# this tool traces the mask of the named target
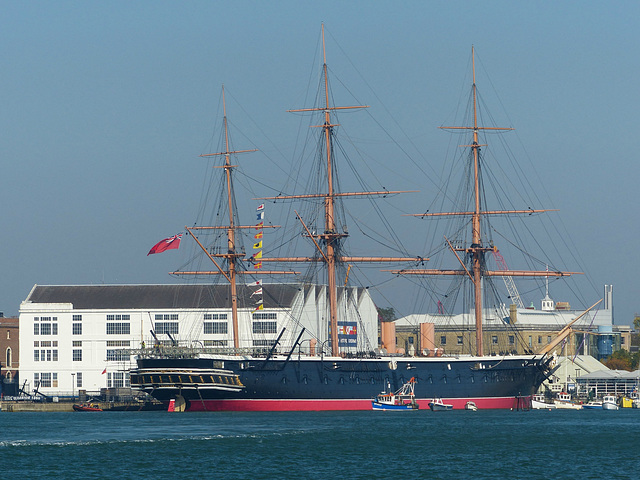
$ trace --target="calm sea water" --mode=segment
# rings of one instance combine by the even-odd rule
[[[432,412],[428,410],[405,412],[174,413],[158,412],[46,413],[0,413],[0,478],[42,479],[46,478],[87,479],[124,478],[184,479],[208,478],[241,479],[467,479],[636,479],[640,477],[640,410],[627,409],[616,412],[598,411],[476,411]]]

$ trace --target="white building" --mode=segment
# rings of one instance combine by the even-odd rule
[[[234,347],[229,285],[146,285],[34,286],[26,300],[21,303],[19,315],[21,360],[20,376],[29,391],[39,387],[39,391],[48,395],[70,395],[80,389],[96,392],[103,388],[128,387],[128,371],[135,362],[121,349],[135,349],[153,345],[155,341],[170,343],[174,340],[183,345],[210,347]],[[329,350],[328,301],[325,286],[306,286],[295,284],[266,284],[259,295],[257,287],[238,286],[239,329],[239,346],[243,349],[270,347],[284,327],[285,332],[281,340],[281,349],[289,349],[303,326],[305,330],[300,342],[304,350],[310,350],[310,339],[315,339],[319,349]],[[339,317],[349,321],[339,321],[341,351],[374,350],[377,345],[378,325],[376,308],[366,288],[346,288],[339,291]],[[261,301],[264,309],[256,310]]]
[[[509,305],[500,305],[496,308],[484,307],[483,324],[487,327],[499,327],[511,322],[521,328],[542,328],[557,329],[564,326],[583,312],[583,310],[572,310],[566,302],[554,302],[547,294],[541,301],[541,305],[539,309],[532,305],[528,308],[517,308],[516,318],[510,318]],[[603,301],[573,325],[575,330],[587,330],[613,326],[613,287],[605,284]],[[469,312],[451,315],[443,314],[411,314],[395,321],[397,326],[408,326],[426,322],[431,323],[453,325],[460,327],[475,325],[475,314],[472,307]]]

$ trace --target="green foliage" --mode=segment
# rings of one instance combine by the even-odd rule
[[[636,314],[633,321],[634,328],[636,331],[640,331],[640,315]]]
[[[615,370],[624,370],[631,371],[638,367],[638,354],[631,355],[627,350],[622,349],[615,352],[603,362],[608,368]]]
[[[391,321],[396,319],[397,318],[393,307],[384,308],[378,307],[377,309],[379,317],[381,321]]]

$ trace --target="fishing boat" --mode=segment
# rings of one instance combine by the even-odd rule
[[[554,400],[554,403],[557,409],[563,409],[578,410],[582,409],[582,405],[578,403],[573,402],[571,394],[563,392],[557,394],[557,396]]]
[[[604,395],[602,402],[602,406],[603,410],[618,410],[619,408],[618,404],[617,403],[616,397],[612,395],[606,395],[605,397]]]
[[[546,402],[544,395],[537,394],[532,397],[531,404],[531,409],[547,409],[545,410],[555,409],[556,407],[555,403],[550,403]]]
[[[372,402],[372,410],[389,410],[393,411],[398,410],[416,410],[420,408],[416,402],[414,390],[416,382],[414,376],[397,391],[395,392],[388,392],[384,391],[378,395],[376,397]]]
[[[436,398],[429,402],[429,408],[433,411],[446,411],[454,409],[452,404],[445,404],[441,398]]]
[[[257,207],[258,224],[241,225],[235,206],[232,178],[236,167],[229,159],[249,150],[233,150],[229,144],[226,105],[224,109],[224,147],[221,153],[203,155],[224,157],[224,210],[218,210],[217,218],[227,222],[215,226],[187,228],[187,233],[215,267],[211,269],[171,272],[176,275],[209,275],[225,280],[229,309],[223,313],[204,313],[215,317],[226,336],[203,347],[153,353],[147,349],[128,352],[136,356],[137,368],[130,373],[132,387],[142,389],[168,406],[171,399],[183,402],[187,411],[365,410],[369,410],[382,385],[399,391],[411,378],[415,378],[415,404],[440,404],[461,410],[471,400],[480,408],[510,408],[531,397],[556,368],[553,350],[568,334],[568,330],[536,354],[486,354],[483,342],[483,284],[495,276],[564,277],[572,272],[511,270],[498,272],[486,269],[485,255],[496,250],[481,234],[487,218],[496,215],[531,215],[545,210],[489,210],[482,204],[480,132],[497,129],[478,125],[475,97],[475,63],[473,86],[473,125],[453,128],[471,132],[470,160],[472,208],[456,212],[417,214],[424,219],[434,215],[462,218],[472,227],[469,245],[448,243],[452,254],[460,263],[457,269],[417,269],[427,258],[419,253],[399,257],[357,256],[347,254],[346,241],[349,236],[342,201],[351,197],[370,199],[403,193],[383,188],[357,192],[338,191],[336,160],[336,116],[342,110],[367,107],[344,107],[331,105],[323,25],[322,36],[321,106],[290,111],[320,114],[320,122],[312,124],[320,132],[317,170],[324,175],[311,192],[257,198],[259,202],[303,201],[307,212],[294,214],[300,229],[296,237],[306,239],[314,254],[300,257],[270,257],[259,252],[249,256],[240,246],[241,234],[257,229],[255,249],[262,247],[262,228],[272,227],[264,223],[264,203]],[[395,336],[383,338],[383,345],[378,345],[378,313],[364,315],[359,308],[368,297],[366,289],[349,285],[349,273],[353,265],[377,263],[409,266],[388,271],[400,276],[450,275],[458,279],[470,278],[473,285],[475,349],[467,355],[435,355],[425,350],[413,355],[390,355],[386,347],[395,344]],[[324,281],[288,284],[301,295],[300,304],[315,303],[315,313],[304,318],[284,309],[279,303],[284,283],[263,283],[260,276],[300,274],[289,269],[262,270],[263,264],[310,264],[311,271],[323,271]],[[189,389],[184,375],[166,378],[161,387],[144,373],[173,368],[176,372],[226,370],[237,376],[236,388],[207,388],[197,377],[191,376]],[[219,249],[202,240],[202,236],[213,231],[225,243]]]

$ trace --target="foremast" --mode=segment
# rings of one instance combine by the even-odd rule
[[[262,262],[302,262],[319,261],[324,262],[326,267],[329,304],[331,351],[333,356],[339,356],[338,327],[338,318],[337,267],[338,263],[379,262],[403,262],[429,260],[419,257],[347,257],[340,254],[340,244],[349,235],[345,232],[337,232],[334,212],[336,200],[341,197],[384,195],[406,193],[406,191],[376,191],[340,193],[335,191],[333,173],[333,128],[340,125],[332,123],[331,113],[338,110],[368,108],[368,105],[352,106],[330,106],[325,40],[323,23],[322,32],[323,64],[322,69],[324,80],[324,106],[320,107],[290,110],[288,112],[324,112],[324,124],[312,126],[323,129],[327,175],[326,193],[299,195],[291,195],[272,197],[261,197],[265,200],[324,198],[324,232],[317,234],[312,233],[306,226],[302,218],[298,217],[319,253],[319,257],[297,257],[261,258]]]
[[[229,136],[224,84],[222,90],[224,138],[225,151],[221,152],[200,155],[200,157],[224,156],[224,165],[212,167],[224,169],[228,209],[228,225],[218,226],[184,227],[217,269],[213,271],[189,271],[169,272],[176,275],[222,275],[229,282],[230,290],[232,317],[232,330],[234,348],[238,349],[240,345],[239,338],[237,276],[248,273],[242,268],[238,268],[246,254],[239,250],[236,240],[236,230],[256,228],[253,226],[237,225],[235,220],[236,214],[234,210],[233,185],[232,172],[237,165],[231,165],[231,155],[258,151],[257,149],[241,150],[230,150]],[[199,240],[193,231],[223,229],[227,231],[227,251],[222,253],[213,253]],[[270,271],[262,271],[261,274],[291,274],[300,272],[280,271],[276,272]],[[226,260],[226,270],[215,259],[220,258]],[[277,226],[267,226],[266,228],[277,228]]]
[[[465,248],[456,248],[447,240],[448,245],[462,266],[461,270],[422,269],[391,271],[396,274],[411,275],[466,275],[472,280],[474,292],[474,311],[476,338],[476,354],[480,356],[484,355],[483,340],[482,303],[482,291],[483,277],[487,276],[552,277],[569,276],[580,272],[510,270],[500,271],[490,271],[485,269],[485,253],[493,251],[495,247],[483,244],[483,238],[481,229],[482,217],[491,215],[526,214],[546,212],[551,210],[483,210],[481,202],[481,184],[480,180],[481,164],[480,148],[488,145],[479,144],[479,131],[508,131],[514,128],[498,127],[486,127],[478,125],[476,79],[475,70],[475,50],[472,46],[472,92],[473,126],[459,126],[439,127],[443,129],[472,131],[472,144],[460,146],[471,149],[473,165],[473,188],[474,210],[465,212],[449,212],[414,214],[412,216],[425,217],[463,215],[471,217],[472,239],[471,245]],[[471,261],[471,271],[469,271],[457,252],[467,253]]]

